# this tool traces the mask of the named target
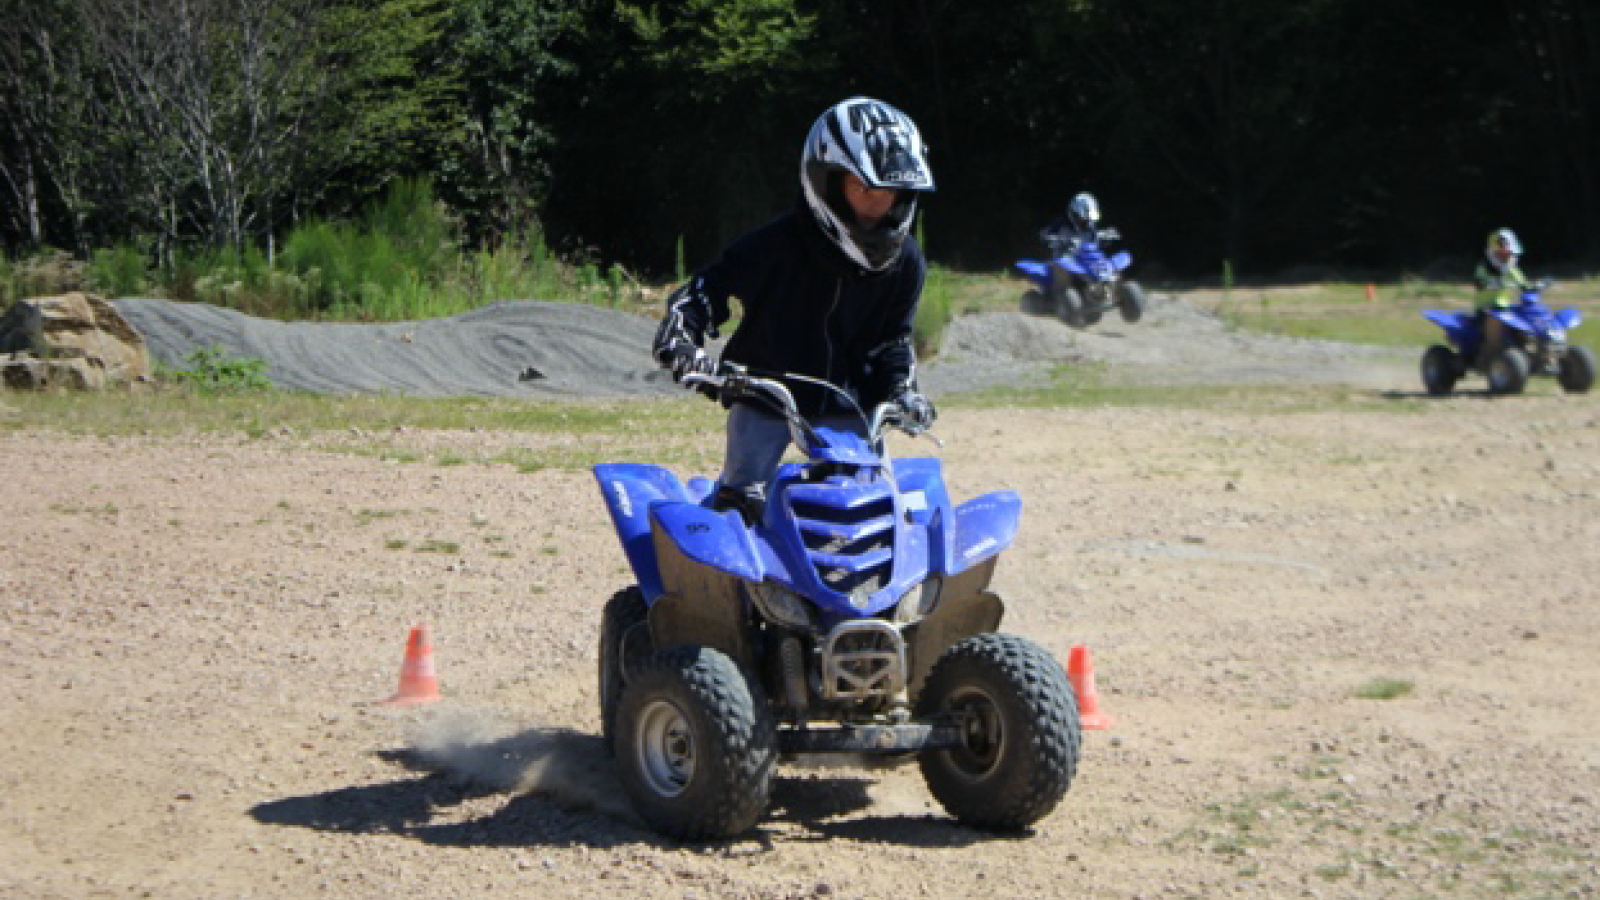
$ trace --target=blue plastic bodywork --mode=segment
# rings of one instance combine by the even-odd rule
[[[1131,265],[1131,254],[1126,251],[1120,251],[1108,257],[1095,241],[1082,241],[1073,253],[1060,255],[1054,261],[1020,260],[1014,263],[1014,268],[1044,291],[1049,291],[1054,269],[1059,269],[1090,281],[1112,281]]]
[[[930,575],[953,576],[1000,554],[1015,538],[1022,503],[1014,491],[997,491],[953,507],[943,481],[940,461],[928,458],[884,461],[865,440],[854,434],[818,428],[807,452],[811,462],[783,464],[771,486],[762,519],[748,529],[736,512],[711,509],[712,481],[702,478],[690,479],[688,488],[663,467],[634,464],[601,464],[593,469],[620,540],[647,604],[653,605],[666,590],[652,540],[659,532],[695,564],[743,581],[776,583],[811,601],[824,628],[843,619],[881,616]]]
[[[1492,308],[1491,312],[1511,329],[1542,339],[1554,337],[1555,333],[1574,330],[1582,321],[1582,313],[1578,308],[1570,307],[1555,311],[1543,302],[1541,289],[1523,291],[1518,305],[1502,308]],[[1442,328],[1448,341],[1469,357],[1475,355],[1482,336],[1477,313],[1430,309],[1422,311],[1425,317]]]

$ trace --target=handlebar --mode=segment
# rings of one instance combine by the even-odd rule
[[[812,427],[800,411],[791,391],[779,379],[788,379],[816,385],[831,391],[843,400],[867,426],[867,439],[875,447],[880,447],[886,429],[892,427],[914,437],[924,433],[942,446],[941,442],[926,429],[915,428],[906,421],[904,412],[898,404],[887,402],[877,404],[869,415],[863,412],[852,396],[830,382],[802,375],[784,374],[768,377],[753,375],[743,366],[724,362],[717,374],[690,373],[684,376],[683,384],[698,389],[707,389],[719,400],[757,399],[787,419],[795,445],[804,448],[815,436]]]

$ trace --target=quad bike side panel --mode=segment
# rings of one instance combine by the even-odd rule
[[[691,497],[672,472],[658,466],[634,464],[600,464],[593,469],[623,549],[647,603],[653,602],[664,591],[652,541],[650,510],[653,505],[663,502],[690,502]]]
[[[691,557],[666,529],[658,525],[651,538],[665,589],[649,607],[648,619],[652,643],[657,648],[693,645],[715,648],[742,665],[751,666],[754,656],[744,625],[743,602],[738,578]]]
[[[928,673],[946,649],[973,635],[997,631],[1004,614],[1004,603],[999,596],[987,590],[999,558],[992,557],[944,581],[939,602],[931,615],[916,624],[909,634],[909,666],[908,689],[914,702]]]

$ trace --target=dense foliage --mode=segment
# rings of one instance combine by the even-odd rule
[[[939,190],[924,207],[930,256],[948,265],[987,268],[1034,249],[1035,232],[1077,189],[1092,189],[1144,262],[1176,275],[1259,272],[1308,265],[1419,271],[1437,263],[1464,266],[1492,226],[1515,226],[1540,264],[1600,262],[1600,6],[1579,0],[1184,0],[480,0],[0,0],[0,243],[13,254],[56,245],[87,259],[103,248],[132,246],[171,275],[187,252],[229,253],[275,270],[314,249],[283,247],[290,234],[318,222],[358,222],[396,183],[427,184],[449,211],[450,235],[472,253],[548,244],[568,259],[660,275],[704,260],[729,238],[795,200],[798,147],[809,124],[826,105],[858,92],[894,101],[919,121],[931,146]]]

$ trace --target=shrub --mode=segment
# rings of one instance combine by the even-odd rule
[[[87,273],[87,283],[91,289],[116,297],[134,296],[144,291],[147,284],[146,277],[147,271],[143,253],[137,248],[126,243],[120,243],[112,247],[96,251],[92,254]]]

